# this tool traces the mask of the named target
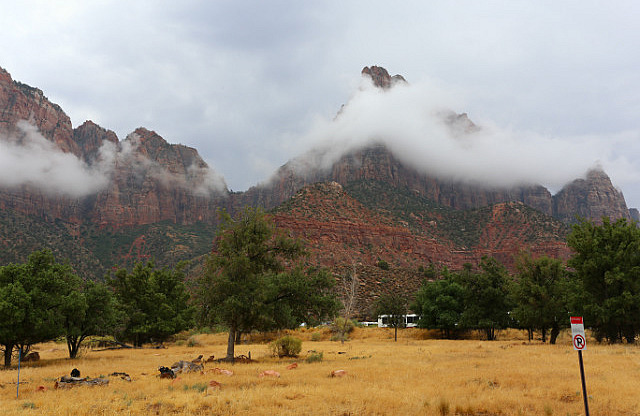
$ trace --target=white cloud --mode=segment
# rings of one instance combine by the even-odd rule
[[[206,161],[224,174],[233,189],[245,189],[265,178],[265,166],[279,166],[298,154],[303,144],[289,138],[303,136],[315,114],[330,119],[345,100],[363,65],[380,65],[416,84],[428,76],[467,94],[464,105],[449,107],[458,112],[468,112],[477,124],[502,126],[503,133],[538,132],[535,136],[571,143],[588,134],[594,138],[588,144],[607,154],[610,138],[639,129],[637,115],[640,105],[638,98],[640,32],[636,29],[640,3],[622,0],[613,7],[606,2],[555,1],[429,2],[410,0],[396,6],[380,0],[366,1],[283,2],[186,0],[181,2],[153,1],[87,1],[0,0],[0,48],[2,55],[0,64],[18,80],[43,89],[48,97],[63,107],[76,125],[89,118],[123,137],[140,125],[163,132],[165,138],[197,148]],[[631,205],[640,206],[640,181],[630,178],[624,184],[617,179],[637,173],[640,163],[629,156],[611,166],[602,163],[616,184],[622,186]],[[637,153],[630,140],[620,155]],[[628,169],[617,168],[629,163]]]
[[[40,134],[35,126],[25,121],[21,121],[17,124],[21,132],[20,136],[0,139],[0,184],[9,187],[18,187],[24,185],[34,186],[49,194],[62,194],[74,197],[78,197],[93,193],[103,189],[107,186],[109,179],[105,172],[91,169],[82,161],[72,154],[63,152],[51,142],[47,140]]]
[[[462,134],[446,122],[446,111],[460,105],[459,99],[451,99],[446,91],[429,83],[399,85],[389,90],[376,89],[365,76],[362,86],[334,120],[326,119],[317,122],[303,141],[316,149],[307,154],[307,159],[297,161],[298,168],[302,170],[311,166],[328,168],[344,154],[372,143],[383,143],[402,161],[425,173],[448,179],[502,187],[509,187],[530,184],[541,184],[555,190],[572,180],[583,177],[588,169],[600,165],[617,177],[631,180],[638,177],[638,170],[627,155],[614,152],[616,147],[627,147],[633,134],[613,140],[605,140],[601,137],[555,137],[500,127],[486,120],[480,121],[478,130]]]
[[[126,172],[124,166],[129,166],[132,173],[143,179],[147,176],[168,188],[180,187],[201,195],[226,192],[226,185],[223,177],[208,167],[194,163],[186,167],[185,172],[171,172],[157,162],[153,161],[137,150],[139,143],[135,133],[117,145],[106,140],[99,149],[98,158],[90,166],[73,154],[63,152],[52,142],[43,137],[34,125],[26,121],[19,121],[20,134],[12,137],[0,138],[0,186],[15,188],[25,185],[35,187],[50,195],[64,195],[72,197],[82,197],[105,190],[112,182],[115,169]]]

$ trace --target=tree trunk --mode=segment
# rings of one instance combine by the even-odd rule
[[[237,330],[236,329],[235,340],[235,344],[241,344],[242,332],[243,331]]]
[[[69,358],[72,359],[78,358],[77,357],[79,351],[79,348],[82,342],[85,338],[84,336],[77,337],[71,336],[67,336],[67,343],[69,354]]]
[[[542,341],[544,344],[546,341],[546,337],[547,329],[548,328],[544,327],[542,329],[541,327]]]
[[[4,347],[5,347],[4,356],[4,366],[8,368],[9,367],[11,366],[11,362],[12,354],[14,346],[13,344],[5,344]]]
[[[394,337],[394,341],[397,342],[397,337],[398,327],[396,324],[395,328]]]
[[[235,325],[231,325],[229,329],[229,333],[228,340],[226,358],[227,360],[234,361],[234,355],[235,339],[236,329]]]
[[[76,358],[77,354],[77,348],[75,343],[76,339],[76,338],[72,336],[67,336],[66,338],[69,355],[69,358],[72,359]]]
[[[494,327],[490,327],[486,329],[487,340],[491,341],[495,340],[495,329]]]
[[[560,330],[558,325],[556,324],[554,324],[551,330],[550,337],[550,344],[555,345],[556,343],[557,337],[559,336]]]

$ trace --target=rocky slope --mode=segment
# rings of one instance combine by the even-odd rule
[[[432,267],[438,270],[443,268],[458,269],[464,262],[477,266],[484,255],[494,257],[513,270],[515,257],[522,249],[537,255],[545,254],[566,260],[571,254],[565,242],[568,226],[519,202],[502,203],[476,210],[458,212],[432,203],[418,195],[409,193],[402,196],[393,196],[394,189],[383,184],[374,187],[360,186],[346,190],[335,181],[306,186],[273,212],[277,225],[291,230],[292,235],[304,240],[311,253],[310,263],[326,265],[332,269],[339,281],[344,281],[355,273],[358,277],[358,310],[364,314],[378,295],[389,292],[414,293],[426,276],[420,271]],[[375,266],[381,259],[391,266],[388,271]]]

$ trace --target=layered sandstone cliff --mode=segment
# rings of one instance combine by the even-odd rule
[[[108,188],[98,193],[89,219],[102,226],[121,227],[167,221],[182,224],[192,224],[196,222],[217,223],[217,208],[226,206],[227,194],[223,179],[212,174],[207,165],[193,148],[181,145],[171,145],[156,133],[140,127],[119,145],[129,150],[116,153],[113,175]]]
[[[284,202],[304,186],[323,181],[333,181],[345,185],[356,181],[369,180],[385,182],[400,188],[407,188],[429,198],[438,204],[460,210],[474,209],[504,202],[519,202],[569,223],[574,222],[576,217],[599,220],[603,216],[618,218],[631,218],[623,195],[613,187],[608,176],[601,170],[588,171],[586,179],[579,179],[568,185],[556,195],[552,195],[545,187],[538,185],[507,187],[484,186],[480,184],[445,179],[423,173],[401,162],[391,151],[381,144],[373,144],[343,155],[328,168],[322,164],[326,150],[317,149],[282,166],[268,182],[252,188],[245,193],[243,201],[249,204],[272,208]],[[452,111],[444,111],[439,115],[455,135],[462,135],[479,131],[479,127],[471,121],[465,113],[459,114]],[[397,75],[392,78],[384,68],[373,66],[362,69],[363,76],[370,77],[374,85],[383,89],[390,89],[398,82],[406,83],[406,79]]]
[[[553,216],[567,222],[574,222],[578,219],[582,218],[599,220],[603,217],[608,217],[614,220],[621,218],[631,219],[630,212],[626,205],[623,194],[613,186],[609,178],[604,171],[597,169],[589,171],[584,179],[577,179],[566,186],[553,197]]]
[[[217,208],[227,206],[227,190],[223,178],[212,171],[193,148],[168,143],[156,133],[142,128],[138,129],[123,141],[119,141],[115,133],[105,129],[90,121],[73,130],[69,118],[59,106],[50,102],[40,90],[12,80],[8,72],[0,68],[0,140],[8,141],[17,146],[22,146],[30,134],[35,134],[55,144],[57,150],[75,155],[79,164],[84,164],[87,172],[104,176],[106,185],[76,197],[63,193],[54,193],[45,187],[38,187],[26,181],[15,186],[0,188],[0,208],[15,210],[21,213],[52,220],[59,220],[77,224],[89,221],[104,226],[115,228],[169,221],[174,223],[191,224],[200,221],[211,223],[217,222]]]
[[[163,221],[190,224],[200,221],[216,224],[218,208],[225,208],[233,212],[247,205],[260,206],[270,209],[284,202],[304,186],[318,182],[333,181],[345,185],[360,181],[384,182],[397,188],[408,189],[440,205],[459,210],[473,209],[511,201],[520,202],[545,213],[570,222],[576,215],[597,219],[604,215],[614,218],[630,218],[622,194],[615,189],[604,172],[590,172],[585,179],[576,180],[555,196],[542,186],[535,185],[511,188],[496,188],[443,179],[422,173],[403,163],[385,146],[374,144],[343,155],[330,167],[322,167],[313,161],[323,156],[310,154],[290,162],[279,169],[271,180],[242,193],[229,194],[222,178],[213,172],[193,149],[186,146],[170,144],[155,132],[140,128],[121,142],[114,133],[88,121],[73,130],[69,118],[59,106],[50,102],[40,90],[12,80],[8,72],[0,68],[0,138],[20,144],[29,132],[24,129],[25,123],[55,145],[61,151],[75,156],[91,170],[100,172],[108,179],[105,186],[93,192],[74,197],[52,193],[28,183],[0,188],[0,207],[43,218],[78,224],[89,221],[107,227],[126,227]],[[386,89],[407,81],[399,75],[391,77],[383,67],[373,66],[363,68],[362,75],[370,77],[375,86]],[[440,116],[454,131],[464,134],[480,129],[464,114],[444,111]]]

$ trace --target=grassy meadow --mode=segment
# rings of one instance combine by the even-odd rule
[[[205,364],[205,372],[183,374],[174,380],[159,378],[157,369],[180,360],[190,360],[200,355],[222,357],[226,350],[226,334],[193,335],[189,340],[166,344],[166,349],[84,350],[78,360],[67,360],[66,344],[47,343],[36,346],[42,361],[23,365],[20,374],[20,393],[16,398],[17,369],[0,370],[0,409],[3,415],[188,415],[564,415],[584,415],[577,353],[571,348],[570,333],[562,333],[556,346],[527,341],[524,333],[513,331],[499,334],[499,341],[432,339],[428,331],[409,329],[399,331],[399,341],[393,342],[393,330],[384,328],[357,328],[349,340],[343,344],[329,340],[330,335],[326,329],[302,329],[292,332],[303,341],[301,357],[280,359],[271,357],[267,343],[256,337],[236,347],[236,354],[250,354],[256,362],[248,364]],[[599,345],[590,339],[583,354],[591,415],[640,415],[640,347],[625,345]],[[111,375],[107,386],[79,386],[68,389],[54,389],[54,381],[77,367],[83,376],[97,377],[125,371],[132,377],[131,383]],[[276,370],[282,375],[278,378],[258,377],[263,370]],[[315,352],[323,354],[323,361],[307,363],[304,359]],[[330,378],[330,372],[339,369],[346,370],[347,376]],[[232,376],[214,373],[215,366],[235,372]],[[208,389],[211,379],[221,383],[220,389]],[[292,362],[298,362],[296,370],[285,369]]]

